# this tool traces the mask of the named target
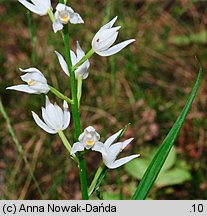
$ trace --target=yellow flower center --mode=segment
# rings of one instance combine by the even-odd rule
[[[30,86],[34,85],[35,81],[34,80],[30,80],[28,83],[29,87]]]
[[[92,141],[86,140],[86,144],[89,145],[93,145],[94,143],[94,141]]]
[[[70,19],[70,15],[69,14],[66,10],[64,11],[59,12],[59,17],[62,23],[67,24]]]

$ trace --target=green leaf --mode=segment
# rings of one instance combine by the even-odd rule
[[[150,162],[150,161],[146,159],[138,158],[139,159],[135,159],[131,161],[125,165],[125,169],[127,172],[128,173],[132,176],[140,180],[143,176]]]
[[[100,171],[102,172],[98,173],[97,180],[95,179],[96,182],[89,187],[89,192],[88,190],[89,197],[91,196],[94,191],[98,190],[99,187],[101,183],[105,176],[108,169],[105,165],[102,165]]]
[[[155,182],[155,186],[159,188],[161,187],[170,186],[177,184],[182,184],[182,183],[191,179],[191,176],[185,161],[180,160],[176,160],[176,151],[174,146],[173,146],[161,170]],[[125,169],[127,173],[128,173],[139,180],[142,179],[142,178],[150,163],[150,162],[149,158],[145,159],[139,158],[141,159],[137,159],[133,160],[125,165]],[[151,149],[151,153],[153,154],[154,150],[154,149],[155,148]]]
[[[141,200],[145,199],[153,185],[171,149],[177,137],[186,117],[189,110],[196,95],[200,82],[202,74],[202,68],[200,64],[199,63],[200,71],[199,69],[199,74],[194,87],[190,96],[183,110],[178,118],[170,131],[160,147],[159,148],[151,162],[144,175],[135,193],[132,198],[133,199],[137,200]]]
[[[140,180],[143,176],[145,172],[146,171],[148,166],[149,166],[151,157],[145,159],[141,158],[135,159],[131,161],[125,165],[125,170],[132,176]],[[174,166],[176,162],[176,151],[174,147],[173,147],[170,152],[160,172],[164,172]],[[151,150],[151,155],[155,155],[152,153],[154,152],[154,148],[152,149]]]
[[[107,192],[103,192],[103,199],[106,200],[119,200],[120,199],[119,194],[111,193]]]
[[[192,179],[191,175],[188,170],[187,170],[180,168],[174,168],[174,169],[160,173],[155,183],[157,187],[161,187],[179,184],[185,183],[184,182]]]
[[[175,166],[177,156],[176,151],[174,146],[171,147],[173,148],[169,151],[171,152],[169,153],[167,158],[165,162],[164,163],[163,168],[162,166],[161,172],[163,172],[167,170],[168,170],[173,167],[174,164]]]

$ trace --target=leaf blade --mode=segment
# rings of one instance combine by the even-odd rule
[[[154,183],[166,159],[169,153],[180,130],[190,108],[196,95],[201,79],[202,73],[202,67],[199,63],[199,73],[195,84],[191,94],[184,108],[171,129],[167,136],[164,140],[162,144],[159,148],[151,162],[144,175],[139,185],[132,198],[132,199],[137,200],[141,200],[145,199]]]

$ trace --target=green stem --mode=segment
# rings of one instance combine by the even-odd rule
[[[69,98],[60,92],[55,88],[51,86],[49,86],[52,93],[56,95],[58,97],[62,99],[71,104],[73,104],[73,101]]]
[[[90,50],[89,50],[87,54],[75,65],[71,68],[75,71],[79,66],[80,66],[88,59],[93,55],[95,51],[92,49]]]
[[[82,196],[83,200],[87,200],[89,199],[87,187],[87,182],[86,171],[86,167],[85,163],[84,156],[80,154],[79,157],[79,169],[80,179],[82,191]]]
[[[78,107],[80,107],[80,102],[82,94],[82,80],[83,82],[82,76],[79,76],[78,79],[78,88],[77,92],[78,98]]]
[[[70,76],[71,89],[72,95],[73,104],[72,105],[72,112],[74,124],[75,126],[76,140],[78,140],[80,133],[80,117],[78,109],[77,89],[76,82],[75,74],[73,68],[72,70],[72,65],[70,53],[70,44],[68,30],[68,26],[66,25],[64,25],[63,33],[64,35],[64,40],[66,55],[66,60],[68,65]]]
[[[66,54],[66,59],[69,70],[70,76],[70,80],[72,96],[72,102],[73,100],[72,107],[72,113],[74,124],[75,132],[76,136],[76,140],[78,140],[80,133],[80,118],[78,105],[77,90],[75,74],[74,70],[72,67],[72,65],[70,53],[70,43],[69,38],[68,25],[64,25],[63,31],[65,48]],[[83,155],[79,155],[79,168],[81,184],[82,193],[82,197],[84,200],[88,200],[89,199],[87,189],[86,166],[85,168],[85,164],[84,157]]]
[[[106,168],[105,164],[102,164],[98,169],[95,175],[89,188],[88,191],[89,196],[91,196],[97,184],[97,182],[100,176],[104,169],[106,169]]]

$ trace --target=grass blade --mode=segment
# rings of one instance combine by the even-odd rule
[[[158,175],[173,145],[175,140],[177,137],[186,117],[189,110],[196,95],[200,82],[202,74],[202,67],[199,63],[200,70],[199,68],[199,74],[191,94],[183,110],[173,126],[165,139],[162,144],[157,151],[155,155],[145,173],[135,193],[132,198],[132,199],[137,200],[142,200],[146,198]]]
[[[43,194],[40,188],[37,180],[36,179],[32,169],[26,156],[21,144],[19,142],[14,131],[10,121],[9,117],[6,112],[2,103],[1,98],[0,99],[0,114],[1,112],[7,124],[8,128],[8,130],[14,142],[19,153],[22,157],[26,165],[28,166],[29,172],[35,184],[41,198],[43,199]]]

